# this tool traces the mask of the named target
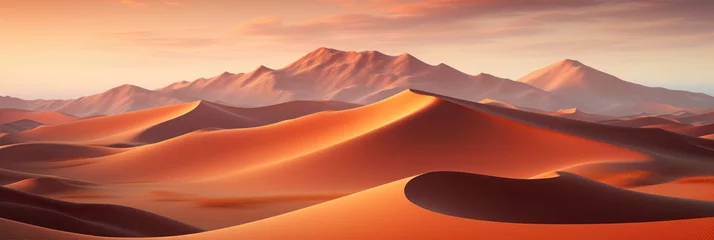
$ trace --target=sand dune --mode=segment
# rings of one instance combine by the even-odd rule
[[[405,187],[406,197],[412,202],[424,208],[449,215],[488,221],[545,224],[577,224],[647,222],[708,217],[714,217],[714,203],[664,197],[629,191],[599,183],[576,175],[561,173],[555,178],[529,180],[497,178],[489,176],[454,172],[436,172],[419,176],[411,180]]]
[[[43,125],[44,124],[31,120],[25,119],[17,121],[3,124],[0,124],[0,133],[12,133],[24,131],[38,127]]]
[[[675,106],[661,103],[641,102],[632,103],[616,104],[599,111],[599,114],[614,116],[636,117],[655,116],[665,117],[673,113],[682,112],[695,112],[699,113],[704,112],[711,111],[711,109],[698,107],[684,106]]]
[[[0,168],[11,169],[16,170],[20,169],[31,168],[39,164],[55,164],[70,160],[95,157],[106,156],[122,152],[125,150],[101,147],[65,144],[43,143],[27,143],[25,144],[17,144],[4,146],[0,146]]]
[[[77,117],[69,115],[59,112],[50,111],[42,112],[37,112],[25,110],[15,109],[0,109],[0,124],[4,124],[18,121],[23,120],[29,120],[48,125],[59,124],[74,121]]]
[[[6,184],[5,187],[16,190],[37,195],[41,195],[45,196],[47,195],[64,194],[81,191],[97,186],[96,184],[75,180],[47,177],[38,177],[36,178],[30,178],[15,182],[10,184]]]
[[[707,135],[714,134],[714,123],[709,124],[700,125],[692,126],[688,126],[670,129],[666,129],[666,130],[690,136],[698,137],[702,137]]]
[[[216,179],[216,186],[242,187],[244,193],[275,193],[308,192],[329,189],[335,193],[352,192],[426,171],[462,169],[503,176],[529,177],[543,172],[577,163],[606,159],[621,160],[647,159],[645,155],[619,147],[533,127],[477,111],[434,97],[408,91],[373,105],[339,112],[327,112],[263,127],[244,129],[194,133],[111,156],[96,158],[89,164],[52,170],[51,174],[101,182],[128,181],[175,181]],[[539,162],[516,170],[512,169],[509,164]],[[520,151],[508,151],[513,146],[519,146]],[[261,187],[267,185],[276,187],[272,189]],[[112,169],[125,169],[118,173]],[[433,158],[445,159],[439,162]]]
[[[612,117],[608,116],[593,114],[591,114],[583,112],[576,108],[573,108],[569,109],[562,109],[552,113],[548,113],[546,114],[550,115],[567,118],[576,120],[594,122],[603,121],[608,119],[612,119]]]
[[[177,235],[200,232],[202,230],[157,215],[125,207],[110,205],[78,204],[49,199],[16,191],[6,188],[0,187],[0,209],[0,217],[11,220],[32,224],[38,226],[71,232],[101,236],[132,237],[145,237]]]
[[[679,121],[690,124],[703,124],[714,123],[714,112],[710,112],[712,113],[708,113],[692,116],[690,116],[677,118]]]
[[[7,168],[8,188],[52,196],[109,186],[118,193],[132,193],[123,198],[85,199],[81,201],[118,203],[159,213],[186,222],[207,222],[219,215],[225,219],[210,226],[225,226],[226,222],[241,223],[267,218],[253,223],[182,237],[190,239],[273,239],[278,238],[333,239],[340,235],[355,239],[412,237],[423,239],[472,237],[512,239],[524,236],[552,236],[556,239],[582,238],[585,232],[597,232],[586,237],[624,239],[653,232],[663,239],[694,233],[707,237],[713,218],[691,219],[712,216],[710,203],[642,194],[606,185],[634,187],[672,182],[685,178],[714,176],[714,142],[659,130],[604,125],[471,102],[413,90],[408,90],[375,104],[351,109],[351,105],[329,106],[347,110],[323,112],[296,118],[314,110],[300,110],[306,103],[289,103],[261,108],[236,108],[205,102],[163,107],[133,113],[136,120],[150,117],[129,130],[109,130],[96,127],[97,131],[115,132],[124,139],[166,140],[127,149],[92,147],[88,150],[79,145],[40,143],[17,144],[0,147],[0,168]],[[24,149],[49,149],[53,147],[68,153],[60,157],[44,156],[41,151],[19,154]],[[466,171],[485,175],[433,174],[410,177],[431,171]],[[123,114],[75,121],[52,128],[89,121],[103,121],[127,115]],[[566,170],[603,183],[564,173],[552,178],[543,178],[560,170]],[[315,219],[330,219],[323,231],[315,231]],[[644,191],[677,195],[667,190],[649,189]],[[308,102],[320,110],[327,102]],[[5,222],[10,226],[28,227],[19,223]],[[167,132],[178,132],[177,137],[168,137]],[[541,176],[531,180],[509,179]],[[260,125],[265,121],[278,121],[269,125]],[[333,200],[329,200],[350,193],[355,194]],[[46,226],[27,220],[22,221],[41,226]],[[286,213],[313,204],[318,205]],[[370,232],[358,226],[370,226]],[[186,129],[196,129],[189,133],[182,133]]]
[[[502,107],[506,108],[515,109],[519,109],[518,107],[512,104],[487,98],[480,101],[479,102],[479,103]]]
[[[24,142],[59,142],[113,146],[125,145],[132,146],[158,142],[201,129],[208,128],[239,128],[252,127],[269,124],[321,111],[334,110],[340,110],[354,107],[357,105],[337,102],[294,102],[253,109],[247,108],[236,108],[203,101],[186,103],[116,115],[90,118],[78,120],[70,123],[44,127],[0,138],[0,144]]]
[[[633,223],[595,224],[529,224],[503,223],[454,217],[419,207],[408,200],[405,191],[415,179],[407,178],[332,201],[272,218],[235,227],[188,236],[187,239],[232,239],[236,238],[259,239],[400,239],[463,239],[467,238],[500,239],[641,239],[705,239],[713,237],[712,226],[713,218]],[[651,197],[645,196],[641,199],[632,199],[628,194],[643,196],[635,193],[618,195],[623,196],[621,206],[629,205],[641,209],[662,210],[655,208],[663,197]],[[488,183],[480,182],[481,185],[461,181],[446,188],[442,184],[423,183],[416,185],[421,191],[441,191],[456,186],[463,186],[465,191],[476,191],[488,186]],[[558,202],[556,195],[540,194],[527,188],[518,190]],[[674,214],[680,210],[670,209],[668,213],[655,215],[650,212],[645,214],[649,216],[665,216],[671,219],[678,219]],[[450,196],[446,201],[458,201],[463,196],[471,193],[461,191]],[[629,208],[619,212],[600,204],[610,214],[628,215]],[[677,205],[691,202],[686,200],[669,199],[665,201]],[[549,193],[568,194],[563,191],[543,187]],[[508,201],[530,204],[528,197]],[[488,201],[487,198],[498,197],[502,192],[498,195],[487,195],[477,201]],[[703,208],[708,208],[712,203],[696,202]],[[574,213],[586,213],[590,210],[580,208]],[[593,194],[576,188],[574,193]],[[582,198],[577,199],[586,203],[599,204]],[[567,202],[567,206],[576,207],[579,203]],[[432,206],[437,209],[448,209],[448,206]],[[444,198],[427,204],[443,203]],[[689,217],[699,217],[698,213],[690,213]],[[460,206],[471,205],[464,202],[458,202]],[[500,202],[486,202],[497,206]],[[494,180],[500,186],[502,181]],[[578,180],[572,183],[578,185]]]
[[[611,125],[625,127],[631,127],[635,128],[651,126],[656,125],[684,125],[676,119],[670,119],[659,117],[642,117],[640,118],[629,119],[623,120],[614,120],[603,122],[604,123]]]

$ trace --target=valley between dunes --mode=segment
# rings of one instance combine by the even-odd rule
[[[380,101],[364,106],[334,101],[296,101],[256,108],[236,108],[206,101],[190,102],[120,114],[62,121],[0,136],[0,239],[102,239],[114,237],[171,237],[167,239],[503,239],[542,238],[559,239],[714,239],[714,141],[695,136],[641,126],[644,120],[597,123],[570,119],[576,109],[549,115],[525,111],[503,104],[483,104],[415,90],[407,90]],[[706,134],[702,126],[681,131]]]

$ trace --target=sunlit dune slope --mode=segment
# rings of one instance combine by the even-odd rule
[[[30,178],[5,185],[5,187],[24,192],[39,195],[45,195],[64,194],[86,190],[93,188],[96,184],[76,180],[48,177],[38,177],[36,178]]]
[[[44,124],[50,125],[55,124],[59,124],[69,122],[77,119],[77,117],[58,112],[49,111],[43,112],[35,112],[26,110],[14,109],[0,109],[0,124],[3,124],[17,121],[25,119],[30,120]]]
[[[16,191],[8,188],[0,187],[0,217],[11,220],[48,228],[71,232],[102,236],[140,237],[177,235],[200,232],[201,230],[179,222],[146,212],[121,206],[92,204],[78,204],[49,199]]]
[[[66,124],[42,127],[25,132],[11,135],[0,138],[0,144],[5,143],[48,141],[77,143],[99,145],[125,145],[132,146],[158,142],[204,128],[239,128],[252,127],[269,124],[321,111],[332,110],[340,110],[354,107],[357,105],[338,102],[294,102],[252,109],[248,108],[236,108],[203,101],[194,102],[174,105],[115,115],[83,119]]]
[[[614,120],[603,122],[610,125],[626,127],[632,127],[636,128],[639,127],[643,127],[657,125],[683,125],[682,123],[674,119],[671,119],[659,117],[642,117],[638,118],[622,120]]]

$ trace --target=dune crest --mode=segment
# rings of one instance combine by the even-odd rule
[[[581,224],[647,222],[697,218],[714,217],[714,203],[699,201],[664,197],[629,191],[599,183],[579,176],[560,172],[557,177],[551,178],[531,180],[497,178],[489,176],[454,172],[436,172],[422,175],[411,179],[404,189],[407,198],[415,204],[430,210],[450,215],[488,221],[545,224]]]

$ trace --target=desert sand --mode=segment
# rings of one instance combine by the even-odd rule
[[[0,208],[0,238],[37,239],[103,239],[107,237],[149,237],[167,236],[171,239],[428,239],[458,238],[513,239],[527,238],[580,239],[702,239],[714,238],[714,190],[709,190],[714,178],[714,141],[707,139],[710,126],[682,120],[700,115],[674,112],[667,116],[650,116],[602,121],[610,117],[587,113],[575,108],[547,111],[534,110],[503,100],[489,98],[479,103],[434,93],[395,87],[368,94],[378,102],[362,106],[338,101],[293,101],[262,107],[234,107],[207,101],[195,101],[111,115],[75,119],[0,136]],[[326,62],[341,61],[352,64],[368,61],[381,62],[394,74],[451,70],[445,65],[431,66],[408,55],[389,56],[376,52],[336,52],[324,48],[303,61],[285,68],[309,77]],[[166,95],[199,84],[236,84],[231,78],[269,78],[277,70],[261,67],[246,75],[226,73],[219,77],[197,82],[185,82],[156,90]],[[507,85],[487,74],[472,76],[483,84]],[[338,93],[343,98],[364,96],[356,89]],[[583,69],[568,62],[568,68]],[[133,92],[129,86],[119,92]]]

